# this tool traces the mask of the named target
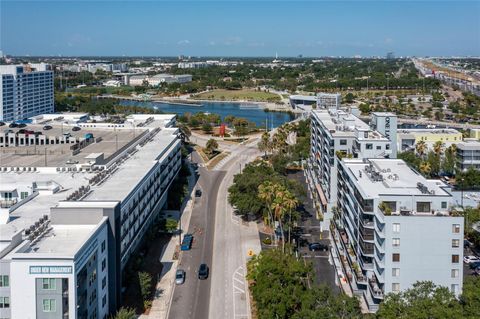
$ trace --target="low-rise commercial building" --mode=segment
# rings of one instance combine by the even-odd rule
[[[423,141],[429,149],[432,149],[434,144],[437,142],[441,142],[447,147],[451,146],[452,144],[456,144],[462,141],[463,139],[462,133],[454,129],[445,128],[441,129],[433,129],[425,128],[423,129],[400,129],[397,131],[398,149],[402,151],[415,150],[415,146],[418,142]]]
[[[46,147],[45,163],[42,154],[32,153],[28,154],[2,153],[0,197],[0,297],[4,303],[0,313],[0,318],[103,318],[115,311],[122,298],[122,276],[126,265],[152,224],[161,217],[160,213],[166,202],[168,189],[181,167],[180,141],[177,128],[169,127],[175,115],[152,116],[134,115],[129,119],[135,125],[121,128],[113,127],[90,128],[98,138],[74,155],[65,152],[69,146],[60,144]],[[18,150],[27,149],[31,146],[21,146]]]
[[[463,234],[464,220],[453,209],[454,201],[445,184],[437,180],[428,180],[408,167],[402,160],[392,159],[371,159],[367,160],[343,159],[338,166],[338,202],[332,227],[332,242],[331,257],[335,265],[340,281],[346,282],[353,293],[363,297],[371,312],[375,312],[387,293],[405,291],[418,281],[429,281],[448,288],[457,296],[461,293],[463,280]]]

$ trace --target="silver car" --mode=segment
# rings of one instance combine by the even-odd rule
[[[179,285],[183,284],[185,281],[185,271],[183,269],[179,269],[176,271],[175,282],[178,286]]]

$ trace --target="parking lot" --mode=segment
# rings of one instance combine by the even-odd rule
[[[328,231],[320,232],[320,221],[317,219],[312,199],[307,195],[299,199],[301,206],[299,207],[300,215],[301,216],[297,227],[294,232],[294,237],[297,241],[298,254],[306,261],[312,262],[315,273],[315,285],[326,284],[336,292],[340,290],[335,284],[335,269],[329,262],[329,251],[310,251],[308,245],[311,243],[319,243],[327,245],[330,250],[330,241],[328,238]],[[305,177],[302,171],[288,174],[288,178],[298,181],[304,188],[307,193],[307,187]]]

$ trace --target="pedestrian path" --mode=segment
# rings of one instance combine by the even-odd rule
[[[175,235],[171,239],[164,249],[159,260],[163,267],[159,282],[157,282],[155,296],[149,314],[143,314],[138,317],[141,319],[146,319],[151,318],[160,319],[167,318],[172,297],[173,297],[173,290],[175,282],[175,273],[177,268],[178,260],[173,259],[177,250],[177,246],[179,242],[179,235]],[[187,233],[192,211],[193,211],[194,199],[192,195],[194,191],[194,187],[196,182],[194,173],[191,167],[189,167],[191,173],[188,180],[189,184],[189,199],[183,206],[181,210],[181,217],[182,233]]]

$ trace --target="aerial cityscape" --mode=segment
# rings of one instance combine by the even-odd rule
[[[335,319],[421,319],[480,318],[480,1],[472,1],[113,1],[8,1],[0,1],[0,319]]]

